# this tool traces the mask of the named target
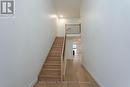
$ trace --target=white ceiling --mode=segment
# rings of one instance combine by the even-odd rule
[[[57,14],[60,15],[62,14],[63,16],[69,18],[74,17],[79,18],[80,16],[80,0],[56,0],[56,4]]]

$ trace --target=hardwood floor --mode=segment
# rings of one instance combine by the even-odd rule
[[[59,81],[47,82],[40,81],[33,87],[99,87],[98,85],[93,79],[83,66],[82,67],[81,61],[81,57],[80,53],[81,55],[79,48],[75,57],[70,60],[70,59],[67,60],[66,73],[64,80],[65,81],[59,82],[61,81],[57,82]],[[77,42],[78,45],[81,45],[79,44],[81,43]],[[78,41],[79,37],[77,40],[74,41]]]
[[[67,68],[65,80],[62,82],[41,82],[43,81],[39,82],[38,83],[35,87],[100,87],[98,85],[92,78],[89,74],[83,67],[79,62],[72,60],[67,60]]]
[[[99,87],[97,83],[94,81],[90,75],[84,68],[80,63],[79,61],[72,60],[68,60],[67,63],[67,69],[66,74],[65,81],[67,81],[69,86],[67,87]]]

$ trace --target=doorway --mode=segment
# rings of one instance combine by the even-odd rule
[[[66,55],[66,58],[72,60],[81,61],[81,47],[80,44],[81,46],[80,41],[81,37],[79,36],[70,36],[72,37],[68,36],[66,38],[66,53],[65,51]]]
[[[73,44],[73,56],[76,56],[77,54],[77,46],[74,42]]]

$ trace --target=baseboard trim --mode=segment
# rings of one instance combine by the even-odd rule
[[[38,80],[37,76],[35,79],[34,77],[34,80],[30,83],[28,87],[34,87],[35,83],[36,84]]]
[[[97,84],[98,85],[100,86],[98,87],[104,87],[102,83],[98,80],[97,79],[87,68],[85,64],[83,64],[83,66],[93,79]]]

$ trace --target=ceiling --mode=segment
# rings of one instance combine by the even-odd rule
[[[80,0],[56,0],[56,5],[57,13],[58,15],[62,15],[67,18],[79,18],[80,16]]]

